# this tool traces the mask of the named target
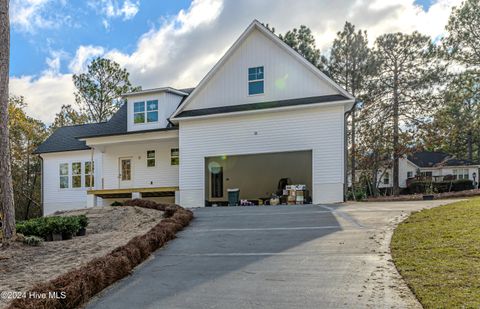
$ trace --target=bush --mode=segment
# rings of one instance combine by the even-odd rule
[[[426,193],[431,185],[434,193],[441,193],[445,192],[470,190],[474,188],[472,180],[454,180],[452,181],[433,182],[429,181],[414,181],[409,184],[408,189],[409,193],[413,194],[414,193]]]
[[[354,200],[358,201],[363,200],[367,198],[367,192],[362,188],[356,188],[354,191],[350,189],[348,190],[347,195],[347,200]]]
[[[60,216],[44,217],[32,219],[26,221],[18,222],[16,225],[17,232],[22,234],[26,236],[36,236],[41,238],[46,239],[52,234],[68,234],[75,235],[81,227],[86,227],[88,224],[88,219],[84,214],[79,216],[70,216],[64,217]]]
[[[123,203],[116,201],[115,201],[109,206],[123,206]]]
[[[38,246],[42,244],[43,243],[43,239],[39,237],[35,236],[26,236],[23,241],[24,244],[31,246]]]

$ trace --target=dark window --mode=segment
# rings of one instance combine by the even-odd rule
[[[219,198],[223,197],[223,167],[220,166],[215,168],[215,170],[212,170],[211,173],[212,195],[213,198]]]
[[[249,68],[248,71],[248,91],[249,95],[263,94],[264,92],[264,70],[263,66],[261,67],[257,67]]]

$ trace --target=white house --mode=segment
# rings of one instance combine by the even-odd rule
[[[399,159],[399,188],[407,188],[409,182],[418,177],[422,179],[430,179],[437,182],[445,179],[456,180],[466,179],[471,180],[475,183],[478,183],[479,172],[480,164],[470,160],[456,158],[453,156],[443,152],[418,151]],[[393,187],[393,168],[381,169],[378,173],[378,188],[389,188]],[[357,183],[360,179],[362,173],[368,171],[357,171],[356,175]]]
[[[255,199],[267,197],[276,190],[280,178],[289,178],[294,184],[306,184],[314,203],[342,202],[344,193],[344,116],[353,106],[354,98],[258,22],[254,20],[219,61],[194,89],[159,88],[125,94],[126,102],[108,122],[64,127],[54,132],[37,150],[43,160],[43,202],[45,215],[61,210],[109,204],[113,201],[139,197],[175,201],[185,207],[196,207],[227,200],[227,188],[239,188],[241,199]]]

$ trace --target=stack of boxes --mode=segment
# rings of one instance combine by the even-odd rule
[[[298,204],[304,204],[304,200],[306,195],[306,191],[307,191],[306,185],[287,185],[283,193],[287,196],[287,202],[289,205]]]

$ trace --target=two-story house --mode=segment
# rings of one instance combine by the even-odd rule
[[[43,160],[43,177],[42,186],[44,214],[62,210],[109,204],[113,201],[138,197],[174,201],[185,207],[201,207],[208,203],[227,200],[227,189],[238,188],[242,199],[254,199],[266,197],[276,191],[279,179],[288,178],[295,184],[305,184],[310,192],[313,203],[340,202],[344,197],[345,113],[353,107],[353,97],[257,21],[253,21],[198,85],[191,89],[177,89],[170,87],[145,90],[124,94],[126,102],[108,122],[64,127],[55,131],[37,150]]]

